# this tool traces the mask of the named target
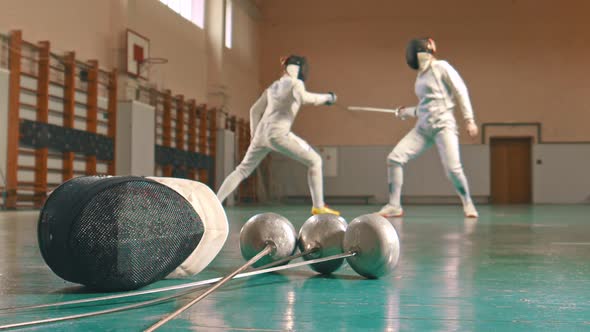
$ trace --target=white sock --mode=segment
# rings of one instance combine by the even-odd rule
[[[217,194],[218,199],[222,202],[237,188],[244,178],[239,171],[235,170],[224,180]]]
[[[324,201],[323,188],[323,181],[321,167],[310,167],[308,170],[308,184],[311,195],[313,207],[318,208],[323,208],[325,205]]]
[[[401,207],[401,191],[403,183],[403,167],[397,163],[388,163],[388,174],[389,196],[389,204],[395,207]]]

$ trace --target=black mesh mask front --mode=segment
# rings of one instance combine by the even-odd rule
[[[49,196],[41,212],[38,230],[39,243],[43,257],[51,269],[59,276],[66,280],[85,285],[91,288],[106,291],[130,290],[144,286],[163,278],[181,264],[196,248],[204,233],[203,221],[187,200],[175,191],[157,182],[139,177],[102,177],[92,176],[73,179],[63,184]]]

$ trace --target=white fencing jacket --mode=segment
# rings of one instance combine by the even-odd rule
[[[272,83],[270,87],[266,89],[250,109],[250,129],[253,136],[259,135],[270,136],[278,134],[284,134],[290,131],[295,118],[301,106],[305,104],[321,105],[331,100],[332,96],[328,94],[309,93],[305,88],[304,82],[285,73],[279,80]]]
[[[453,113],[456,108],[459,108],[465,120],[474,120],[473,112],[467,88],[464,82],[458,73],[448,62],[441,60],[432,60],[426,69],[418,73],[415,85],[415,93],[419,100],[418,104],[413,110],[413,115],[418,118],[417,127],[424,129],[444,128],[445,127],[456,128],[456,123]]]

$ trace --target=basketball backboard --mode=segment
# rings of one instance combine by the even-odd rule
[[[126,34],[126,70],[128,74],[134,77],[139,77],[147,79],[147,76],[142,72],[141,68],[142,62],[146,59],[150,58],[150,43],[149,39],[130,29],[127,29]]]

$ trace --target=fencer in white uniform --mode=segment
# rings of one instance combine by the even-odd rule
[[[457,107],[461,111],[468,134],[474,138],[478,133],[478,128],[475,122],[468,91],[464,82],[456,70],[447,61],[435,59],[436,45],[431,38],[411,40],[406,51],[406,59],[409,66],[418,71],[415,87],[415,92],[419,100],[417,107],[402,107],[397,116],[401,118],[417,117],[416,126],[398,143],[389,155],[387,160],[389,191],[389,202],[378,213],[387,217],[398,217],[403,215],[403,210],[401,204],[401,193],[403,182],[403,168],[406,163],[422,153],[433,145],[437,147],[442,164],[448,177],[462,201],[465,217],[478,218],[478,213],[472,201],[468,183],[460,159],[458,132],[458,127],[453,112]]]
[[[225,179],[217,194],[218,199],[223,202],[238,186],[241,182],[250,175],[269,152],[274,151],[278,152],[302,163],[308,167],[308,183],[313,203],[312,214],[330,213],[339,215],[338,211],[329,208],[325,205],[323,191],[322,160],[319,154],[315,151],[302,139],[291,132],[293,122],[301,106],[306,104],[319,105],[333,105],[336,101],[335,93],[319,94],[306,91],[304,83],[308,75],[308,63],[304,57],[292,55],[282,60],[284,74],[280,79],[272,83],[270,87],[266,89],[250,109],[250,124],[252,136],[252,140],[244,158],[234,171]]]

